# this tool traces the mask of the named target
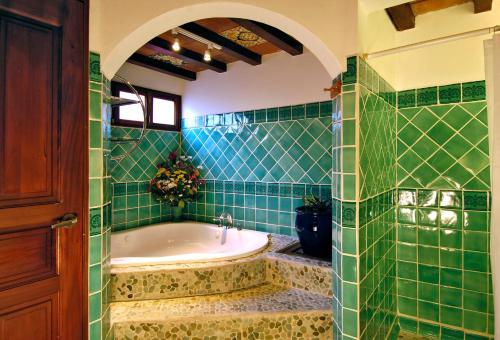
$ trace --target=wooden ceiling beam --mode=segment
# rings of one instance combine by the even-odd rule
[[[161,54],[168,55],[182,60],[186,62],[191,63],[198,66],[210,69],[219,73],[226,72],[227,68],[226,64],[218,60],[212,58],[212,60],[208,62],[203,59],[203,55],[189,49],[183,48],[179,51],[174,51],[172,47],[170,42],[161,38],[157,37],[149,41],[145,46]]]
[[[291,36],[287,34],[280,30],[266,24],[250,20],[238,18],[232,18],[231,20],[259,36],[270,43],[292,55],[299,55],[303,53],[303,45],[298,41]]]
[[[181,28],[207,40],[218,45],[222,47],[222,52],[253,65],[257,65],[261,64],[261,55],[258,54],[226,38],[213,31],[210,30],[198,24],[192,22],[180,26]]]
[[[399,5],[388,8],[385,9],[397,31],[402,31],[416,27],[415,26],[415,16],[412,10],[411,3],[406,3]]]
[[[190,81],[196,80],[196,73],[173,65],[168,63],[157,60],[151,58],[138,53],[134,53],[127,61],[130,63],[153,70],[159,72]]]
[[[494,0],[473,0],[474,6],[474,13],[480,13],[484,12],[489,11],[492,9],[492,1]]]

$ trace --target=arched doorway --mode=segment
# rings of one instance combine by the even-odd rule
[[[149,14],[140,13],[145,17],[146,21],[139,22],[133,25],[134,27],[128,34],[124,31],[121,39],[107,46],[108,50],[104,49],[101,54],[101,63],[103,72],[110,80],[127,58],[147,41],[160,34],[184,23],[212,17],[236,17],[255,20],[268,24],[277,28],[296,38],[318,58],[333,79],[343,70],[345,55],[338,56],[315,34],[303,25],[278,12],[257,6],[234,2],[214,2],[195,4],[175,8],[170,5],[170,10],[155,16],[155,14],[161,12],[160,8]],[[103,38],[102,45],[107,45],[106,38]],[[337,34],[332,26],[332,34]]]

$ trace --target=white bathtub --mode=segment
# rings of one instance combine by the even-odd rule
[[[119,266],[165,264],[172,264],[215,261],[233,259],[252,255],[261,251],[267,247],[269,241],[268,234],[256,231],[246,230],[239,230],[232,228],[226,231],[214,225],[191,222],[184,223],[168,223],[149,226],[121,232],[113,233],[111,237],[111,266]]]

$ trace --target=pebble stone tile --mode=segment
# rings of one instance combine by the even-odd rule
[[[112,297],[111,314],[114,339],[208,339],[212,340],[235,339],[332,339],[332,268],[328,262],[279,253],[278,251],[296,243],[298,239],[288,236],[272,235],[267,249],[260,253],[249,257],[234,260],[174,265],[112,266]]]
[[[277,339],[332,339],[332,325],[331,298],[297,289],[280,287],[268,284],[254,288],[222,294],[171,299],[118,302],[112,304],[111,314],[116,339],[179,339],[199,337],[204,340],[207,335],[211,339],[239,338],[250,339],[272,338]]]
[[[223,261],[173,265],[125,266],[112,266],[111,272],[112,292],[112,301],[124,301],[181,297],[221,293],[250,288],[269,282],[281,286],[298,288],[331,297],[332,271],[331,266],[328,262],[305,258],[279,253],[277,251],[297,242],[295,238],[273,234],[269,247],[261,253],[242,259]]]

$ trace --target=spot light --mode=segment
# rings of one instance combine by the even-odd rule
[[[172,49],[175,51],[179,51],[180,49],[180,45],[179,40],[180,39],[176,38],[175,37],[174,42],[172,45]]]
[[[209,62],[211,61],[211,54],[210,52],[211,46],[208,46],[204,53],[204,58],[203,56],[204,61]]]

